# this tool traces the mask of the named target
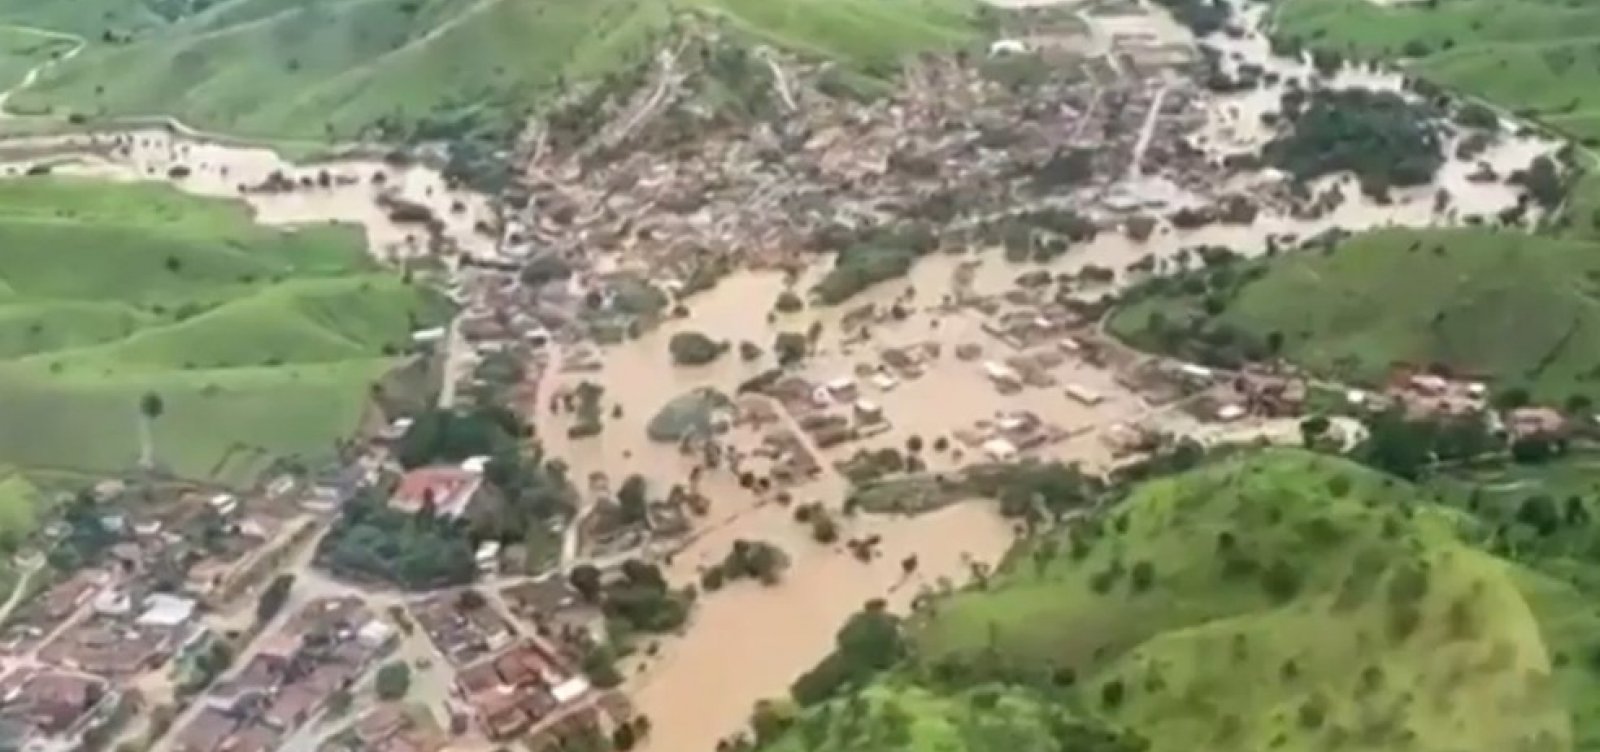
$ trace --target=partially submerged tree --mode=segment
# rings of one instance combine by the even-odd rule
[[[155,453],[153,431],[153,424],[164,412],[164,403],[161,397],[155,392],[147,392],[140,399],[138,412],[139,418],[138,424],[141,447],[140,466],[147,470],[153,468],[155,463]]]

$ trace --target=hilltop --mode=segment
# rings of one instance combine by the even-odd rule
[[[1111,330],[1139,347],[1234,366],[1242,360],[1280,355],[1326,376],[1369,384],[1381,384],[1394,364],[1442,365],[1456,372],[1492,380],[1498,387],[1523,387],[1543,401],[1560,402],[1576,394],[1594,394],[1600,373],[1600,304],[1593,287],[1600,278],[1600,258],[1593,243],[1566,238],[1463,227],[1459,229],[1389,229],[1362,234],[1328,248],[1314,248],[1194,271],[1147,285],[1112,317]]]
[[[1408,69],[1433,83],[1486,99],[1539,120],[1587,144],[1600,143],[1600,54],[1587,39],[1600,24],[1600,7],[1561,0],[1451,0],[1447,2],[1374,2],[1370,0],[1288,0],[1274,11],[1275,36],[1283,43],[1316,48],[1362,58],[1403,58]]]
[[[156,393],[165,405],[153,428],[157,461],[180,476],[225,482],[246,481],[272,457],[324,457],[357,426],[369,398],[368,387],[408,349],[410,330],[438,318],[442,307],[430,294],[376,268],[365,255],[359,230],[335,225],[272,230],[255,224],[240,203],[192,198],[166,186],[33,178],[0,182],[0,392],[0,424],[28,429],[0,432],[0,462],[112,474],[132,467],[139,455],[138,405],[143,394]]]
[[[834,750],[815,727],[849,723],[870,730],[863,713],[893,697],[898,722],[917,739],[966,723],[957,698],[981,692],[986,707],[1004,706],[989,728],[1075,728],[1086,749],[1137,749],[1137,742],[1114,734],[1141,736],[1151,752],[1193,749],[1197,743],[1227,749],[1394,749],[1433,750],[1568,749],[1595,742],[1600,679],[1593,664],[1595,616],[1577,586],[1534,567],[1502,559],[1476,547],[1481,525],[1459,509],[1429,503],[1430,492],[1336,458],[1289,450],[1262,450],[1212,462],[1188,473],[1142,483],[1100,521],[1027,543],[984,583],[934,604],[906,628],[910,656],[859,694],[834,699],[805,713],[775,750]],[[1052,748],[1040,731],[961,735],[891,748],[972,750]]]
[[[172,115],[195,127],[258,138],[333,141],[357,139],[445,139],[489,133],[503,139],[519,130],[527,115],[586,83],[620,83],[650,64],[684,20],[680,10],[693,10],[753,39],[825,57],[866,73],[886,73],[903,54],[962,45],[974,35],[977,13],[970,0],[793,0],[782,3],[726,0],[359,0],[340,3],[231,0],[227,2],[102,8],[101,4],[38,7],[36,3],[0,2],[0,19],[73,33],[89,41],[83,53],[49,71],[9,103],[21,112],[100,117]]]

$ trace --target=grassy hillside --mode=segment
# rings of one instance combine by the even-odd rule
[[[1600,55],[1591,38],[1595,29],[1600,29],[1600,5],[1552,0],[1449,0],[1442,2],[1381,4],[1364,0],[1286,0],[1274,15],[1278,35],[1364,57],[1410,58],[1410,68],[1430,80],[1532,115],[1580,139],[1600,143]]]
[[[1118,749],[1107,744],[1048,744],[1022,720],[1060,712],[1141,735],[1152,752],[1216,749],[1475,751],[1587,749],[1600,742],[1600,670],[1591,659],[1600,647],[1600,621],[1585,590],[1528,562],[1511,562],[1477,547],[1483,525],[1468,513],[1429,503],[1430,492],[1334,458],[1290,450],[1260,450],[1140,485],[1099,524],[1025,544],[987,584],[939,602],[909,629],[913,658],[864,692],[869,707],[892,695],[919,743],[887,748],[927,750]],[[960,731],[964,710],[947,697],[988,686],[986,704],[1013,702],[1003,723]],[[847,699],[804,717],[776,748],[782,750],[829,750],[813,718],[863,701]],[[907,684],[945,693],[947,699],[931,704]],[[1031,706],[1009,698],[1020,687],[1031,687]]]
[[[963,691],[943,692],[901,681],[886,681],[866,689],[849,700],[832,702],[801,718],[795,731],[781,738],[769,748],[773,752],[970,752],[1122,752],[1120,748],[1095,738],[1094,731],[1063,705],[1051,702],[1048,695],[1027,688],[995,684]]]
[[[31,482],[21,474],[5,468],[0,468],[0,549],[9,552],[22,540],[37,529],[39,516],[47,502],[43,493]],[[0,570],[9,570],[9,562],[0,563]]]
[[[142,394],[154,391],[166,405],[154,429],[159,462],[181,475],[230,482],[246,480],[272,458],[287,455],[322,456],[354,429],[366,405],[368,387],[407,345],[410,330],[439,316],[439,305],[431,296],[375,269],[364,254],[358,230],[332,226],[274,230],[253,224],[242,204],[190,198],[164,186],[33,179],[0,183],[0,393],[0,424],[28,429],[0,431],[0,463],[104,472],[128,469],[138,457],[137,405]]]
[[[8,89],[22,82],[28,71],[58,55],[63,55],[76,45],[70,38],[36,32],[32,30],[0,26],[0,90]]]
[[[1328,251],[1301,251],[1216,272],[1197,272],[1123,308],[1112,319],[1113,332],[1140,346],[1203,358],[1220,351],[1259,357],[1275,352],[1325,375],[1368,383],[1381,382],[1393,363],[1444,364],[1455,370],[1491,379],[1501,386],[1525,386],[1540,398],[1560,403],[1575,394],[1600,394],[1600,253],[1592,243],[1513,232],[1391,229],[1359,235]],[[1230,346],[1218,347],[1219,331]]]
[[[172,114],[198,127],[263,138],[324,140],[375,137],[439,136],[516,126],[525,112],[550,100],[563,86],[634,68],[650,60],[669,33],[675,7],[697,8],[721,17],[760,38],[874,69],[907,52],[962,43],[973,32],[971,0],[681,0],[412,0],[226,0],[172,21],[143,19],[144,28],[127,43],[103,43],[95,21],[12,2],[12,16],[90,36],[91,46],[71,62],[55,68],[11,103],[20,111],[109,116]]]

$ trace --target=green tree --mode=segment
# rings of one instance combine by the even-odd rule
[[[809,350],[809,342],[804,334],[796,332],[781,332],[776,337],[773,348],[779,365],[786,366],[797,363],[805,357]]]
[[[600,601],[602,590],[602,576],[599,569],[589,564],[581,564],[572,568],[568,575],[568,581],[575,591],[588,602],[595,603]]]
[[[165,407],[163,399],[156,392],[147,392],[141,396],[138,408],[140,445],[141,449],[140,460],[140,466],[146,470],[154,467],[156,458],[153,431],[154,422],[163,415]]]
[[[392,701],[403,698],[409,690],[411,680],[410,669],[408,665],[402,661],[393,661],[381,667],[378,672],[375,679],[375,687],[378,697],[384,700]]]
[[[288,598],[295,581],[295,575],[291,573],[281,573],[271,580],[258,599],[256,613],[258,623],[265,624],[281,611]]]
[[[617,493],[616,497],[623,519],[631,523],[643,522],[647,515],[647,482],[640,474],[631,474],[624,481]]]
[[[709,363],[719,357],[728,347],[727,343],[714,341],[702,333],[694,331],[684,331],[674,334],[669,341],[669,351],[675,364],[689,366],[701,365]]]

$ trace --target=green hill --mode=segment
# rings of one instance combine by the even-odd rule
[[[1484,528],[1472,515],[1423,501],[1431,493],[1345,461],[1298,451],[1264,450],[1217,460],[1187,473],[1143,483],[1098,523],[1023,545],[987,583],[936,603],[908,628],[912,658],[870,684],[862,699],[839,698],[806,713],[774,748],[789,752],[830,749],[815,717],[872,716],[862,711],[893,695],[916,743],[884,748],[913,750],[1125,749],[1109,738],[1071,745],[1036,729],[1074,726],[1088,734],[1093,724],[1143,737],[1151,752],[1221,749],[1474,751],[1582,749],[1600,742],[1600,669],[1591,659],[1600,648],[1593,600],[1567,580],[1477,548]],[[979,688],[1010,707],[986,728],[950,699]],[[927,702],[923,690],[945,698]]]
[[[1237,262],[1228,268],[1199,271],[1149,287],[1116,313],[1110,327],[1118,335],[1139,346],[1217,362],[1279,354],[1323,374],[1359,382],[1380,383],[1394,363],[1439,364],[1488,379],[1503,387],[1524,386],[1541,398],[1558,403],[1575,394],[1600,394],[1600,254],[1592,243],[1508,231],[1393,229],[1361,234],[1329,250],[1306,250],[1256,262]]]
[[[111,11],[86,3],[81,16],[68,13],[63,6],[0,1],[0,18],[78,33],[91,40],[88,50],[52,70],[11,102],[20,111],[100,116],[173,115],[197,127],[268,139],[329,140],[359,137],[447,137],[467,131],[516,129],[524,113],[545,103],[568,85],[634,69],[650,60],[671,32],[675,11],[691,7],[722,18],[758,38],[874,69],[909,52],[961,44],[974,32],[972,0],[680,0],[227,0],[169,18],[157,13],[118,12],[121,23],[100,18]],[[135,29],[129,41],[103,41],[106,28],[119,35],[124,25]]]
[[[0,424],[28,429],[0,432],[0,463],[112,473],[129,468],[138,456],[137,404],[144,393],[155,392],[166,406],[154,429],[158,460],[180,476],[242,482],[272,458],[288,455],[323,456],[355,428],[365,408],[369,386],[408,345],[410,330],[438,318],[442,308],[432,296],[380,271],[366,258],[358,229],[334,226],[275,229],[255,225],[242,204],[193,198],[154,184],[123,185],[56,179],[0,181],[0,393]]]
[[[1287,0],[1275,12],[1276,36],[1365,58],[1408,58],[1408,68],[1429,80],[1531,115],[1586,142],[1600,143],[1600,52],[1592,42],[1593,31],[1600,28],[1600,5],[1562,0],[1445,0],[1441,2],[1376,3],[1369,0]]]

